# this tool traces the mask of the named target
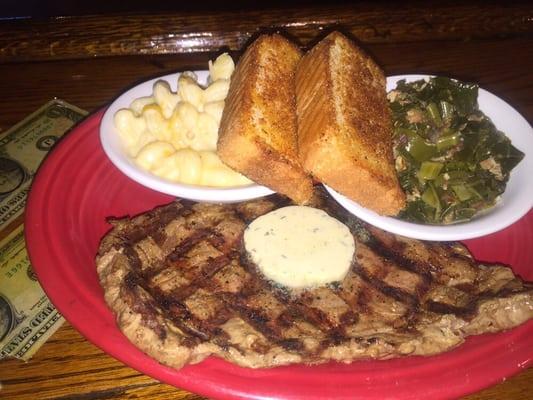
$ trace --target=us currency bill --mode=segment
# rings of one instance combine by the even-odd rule
[[[0,291],[0,358],[10,356],[27,360],[35,353],[42,343],[58,329],[64,320],[46,296],[39,284],[31,266],[25,249],[23,225],[19,226],[0,242],[0,272],[1,276]]]
[[[25,247],[22,217],[31,182],[41,162],[61,136],[85,116],[86,112],[61,100],[54,99],[13,127],[0,137],[0,359],[7,357],[14,357],[28,360],[46,340],[60,327],[64,320],[46,296],[38,282],[28,258]]]
[[[51,101],[10,129],[0,138],[0,228],[10,223],[22,214],[31,182],[42,160],[61,136],[77,122],[85,116],[87,112],[60,100],[56,99]]]

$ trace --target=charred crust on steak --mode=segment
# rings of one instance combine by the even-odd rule
[[[464,246],[454,243],[430,243],[398,237],[369,226],[349,214],[321,190],[317,190],[310,205],[321,209],[348,225],[356,241],[356,251],[351,268],[343,281],[321,287],[289,290],[266,279],[244,251],[242,235],[247,224],[259,216],[290,203],[285,197],[277,195],[237,204],[222,205],[177,201],[129,219],[112,219],[113,229],[103,238],[97,258],[98,273],[109,305],[117,315],[118,324],[131,341],[164,364],[179,367],[214,354],[244,366],[263,367],[301,362],[313,364],[334,360],[348,362],[362,358],[388,358],[411,354],[427,355],[445,351],[461,343],[468,334],[507,329],[533,317],[533,286],[522,281],[505,266],[476,264]],[[509,319],[502,310],[511,307],[514,313]]]

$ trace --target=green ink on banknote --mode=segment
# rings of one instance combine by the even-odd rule
[[[23,212],[32,180],[42,160],[60,138],[88,113],[61,100],[54,99],[13,127],[0,137],[0,238],[0,315],[0,359],[6,357],[14,357],[28,360],[37,350],[61,325],[64,320],[46,296],[36,279],[25,249],[23,225],[12,227]]]

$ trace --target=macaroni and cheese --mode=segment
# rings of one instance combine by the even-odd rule
[[[192,72],[182,73],[179,78],[177,92],[173,92],[167,81],[159,80],[154,84],[152,95],[135,99],[128,108],[119,110],[114,117],[114,122],[128,155],[134,159],[137,165],[157,176],[176,182],[209,186],[238,186],[252,183],[249,179],[231,169],[221,162],[216,153],[219,126],[226,97],[229,89],[230,79],[235,67],[233,60],[228,54],[224,53],[213,62],[209,60],[209,76],[208,85],[204,87],[198,83],[197,76]]]

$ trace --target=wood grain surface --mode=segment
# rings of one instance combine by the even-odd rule
[[[225,46],[236,50],[260,27],[283,24],[305,43],[311,42],[322,33],[321,27],[349,22],[353,27],[352,32],[389,75],[407,73],[434,73],[474,81],[506,100],[521,112],[529,121],[533,121],[533,60],[532,9],[523,3],[513,4],[506,8],[495,2],[488,6],[444,6],[415,15],[407,9],[394,8],[387,12],[381,5],[342,10],[324,9],[301,10],[297,16],[279,11],[272,11],[263,16],[256,13],[241,15],[237,21],[224,21],[224,15],[211,15],[186,18],[182,15],[162,16],[117,16],[0,23],[0,134],[55,96],[92,112],[103,107],[128,87],[152,77],[183,69],[205,69],[206,61],[217,53],[205,51]],[[116,361],[88,342],[67,323],[43,347],[29,363],[13,360],[0,361],[0,399],[201,399],[196,395],[158,382]],[[529,369],[496,386],[471,395],[466,399],[529,399],[533,390],[533,369]],[[190,43],[190,47],[182,47],[182,40],[190,32],[192,38],[198,38],[198,32],[210,32],[221,40],[217,46]],[[151,44],[144,39],[160,34],[162,41]],[[180,34],[174,44],[169,34]],[[50,42],[59,43],[51,49]]]
[[[316,39],[317,32],[330,30],[336,28],[350,33],[364,43],[394,43],[410,41],[443,40],[497,39],[521,36],[533,33],[533,9],[528,2],[479,2],[464,4],[460,2],[448,2],[437,5],[433,2],[417,2],[375,3],[358,3],[308,9],[302,8],[266,9],[259,4],[257,10],[244,13],[239,11],[202,13],[195,12],[163,13],[148,15],[106,15],[59,17],[42,20],[18,19],[0,22],[0,62],[9,62],[50,59],[64,59],[141,54],[168,54],[210,51],[219,51],[222,47],[237,51],[259,32],[266,30],[282,30],[305,46]]]
[[[209,58],[215,57],[217,53],[198,53],[192,54],[111,57],[80,60],[61,60],[42,62],[0,64],[0,85],[2,92],[0,99],[0,134],[53,97],[58,97],[87,110],[93,111],[107,104],[122,91],[145,80],[179,70],[194,69],[205,69]],[[522,37],[505,40],[477,41],[431,41],[388,44],[384,43],[366,45],[366,49],[380,64],[388,75],[407,73],[429,73],[440,74],[477,82],[482,86],[513,104],[529,121],[533,120],[532,72],[533,58],[533,38]]]

